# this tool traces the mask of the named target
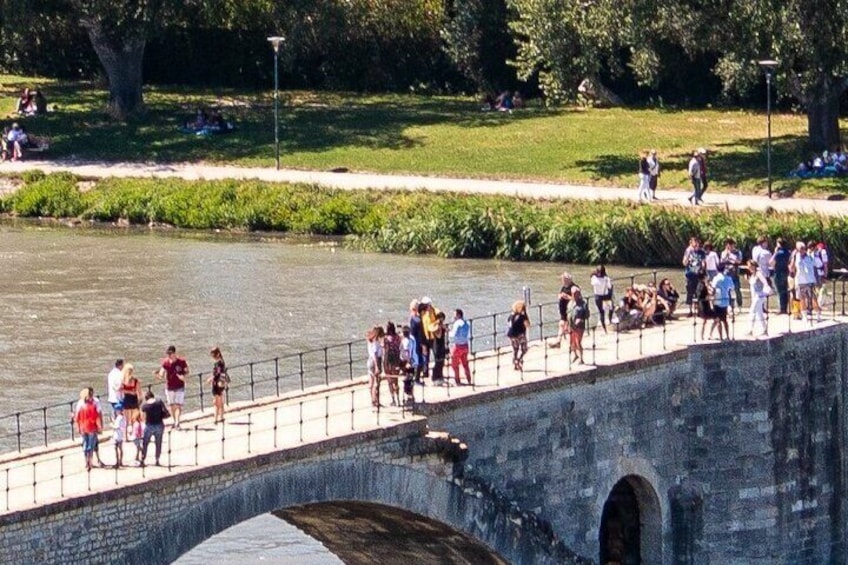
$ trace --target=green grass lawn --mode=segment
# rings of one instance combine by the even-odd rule
[[[765,112],[718,110],[544,108],[536,104],[511,114],[481,112],[476,101],[468,98],[283,91],[280,115],[281,161],[284,167],[323,170],[342,168],[357,171],[532,180],[635,187],[638,151],[656,147],[663,169],[660,187],[688,188],[686,167],[691,150],[705,146],[710,152],[711,191],[766,192]],[[7,122],[23,121],[30,133],[51,138],[50,157],[111,161],[202,162],[271,167],[274,163],[273,91],[153,87],[145,88],[146,115],[120,124],[104,115],[106,90],[89,83],[0,76],[1,110]],[[848,193],[848,182],[840,180],[796,181],[785,176],[802,159],[806,133],[805,115],[775,114],[772,118],[774,187],[784,195],[823,196]],[[220,108],[239,128],[234,133],[208,138],[179,133],[178,126],[199,106]],[[25,86],[41,86],[55,111],[40,117],[17,119],[12,114],[18,93]]]

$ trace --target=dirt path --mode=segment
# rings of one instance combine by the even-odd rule
[[[508,181],[343,172],[306,171],[286,169],[278,171],[272,168],[246,168],[203,164],[109,163],[29,160],[21,162],[8,162],[0,165],[0,172],[19,172],[38,169],[48,172],[68,171],[83,177],[130,177],[157,178],[176,177],[188,180],[255,179],[270,182],[288,182],[307,183],[350,190],[371,188],[380,189],[410,190],[423,189],[433,191],[512,195],[534,198],[558,198],[600,200],[636,200],[637,188],[610,188],[550,183]],[[793,198],[768,200],[765,196],[709,193],[705,195],[705,207],[719,207],[737,211],[749,209],[762,211],[770,208],[783,212],[810,212],[834,216],[848,215],[848,201]],[[659,189],[657,205],[673,205],[688,206],[688,192]]]

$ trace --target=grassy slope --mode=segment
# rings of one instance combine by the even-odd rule
[[[615,186],[635,186],[636,157],[639,150],[656,147],[664,169],[661,187],[688,187],[685,169],[691,149],[703,146],[711,150],[710,167],[714,191],[765,192],[765,115],[737,110],[549,109],[536,106],[510,114],[480,112],[476,103],[468,98],[285,92],[280,114],[282,166],[313,169],[347,168],[351,170],[457,176],[527,179]],[[226,162],[243,166],[273,166],[274,140],[272,92],[150,87],[144,92],[149,113],[126,124],[110,121],[102,114],[106,93],[93,85],[0,75],[0,112],[11,113],[17,94],[23,86],[41,85],[57,111],[45,117],[23,119],[32,133],[51,137],[50,156],[105,160],[184,161]],[[773,169],[776,189],[788,194],[823,195],[848,192],[847,182],[830,180],[797,182],[784,176],[801,158],[806,135],[806,117],[783,113],[773,116],[772,128],[774,143]],[[200,138],[180,133],[176,126],[198,106],[219,106],[239,127],[234,134],[211,138]]]

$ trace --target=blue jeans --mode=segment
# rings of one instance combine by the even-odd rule
[[[141,460],[143,464],[146,460],[147,452],[151,437],[155,438],[155,461],[158,466],[161,457],[162,445],[164,430],[164,424],[149,424],[145,426],[143,438],[142,456]]]

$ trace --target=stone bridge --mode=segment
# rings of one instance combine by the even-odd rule
[[[846,504],[845,424],[847,327],[838,321],[768,339],[684,344],[692,334],[691,325],[667,332],[647,334],[616,362],[569,370],[563,354],[540,344],[531,349],[523,375],[504,371],[493,356],[476,370],[478,382],[498,370],[498,385],[444,390],[427,387],[427,402],[417,404],[414,416],[394,413],[360,416],[356,408],[359,382],[337,387],[338,398],[351,398],[351,409],[335,408],[327,391],[313,391],[327,407],[325,421],[304,426],[304,399],[288,399],[286,407],[300,406],[300,436],[279,431],[296,423],[282,420],[283,404],[241,407],[247,435],[211,441],[224,433],[199,420],[195,430],[170,439],[169,468],[113,471],[97,470],[88,475],[88,490],[66,478],[61,495],[11,480],[9,468],[25,468],[36,454],[0,466],[6,477],[6,512],[0,515],[0,536],[6,561],[37,563],[106,562],[167,563],[211,536],[250,517],[272,512],[303,528],[348,563],[384,562],[387,540],[398,559],[413,563],[596,563],[701,564],[846,563]],[[335,428],[330,413],[349,421]],[[386,534],[416,527],[418,534]],[[28,481],[38,483],[35,465]],[[395,546],[400,536],[411,542]]]

